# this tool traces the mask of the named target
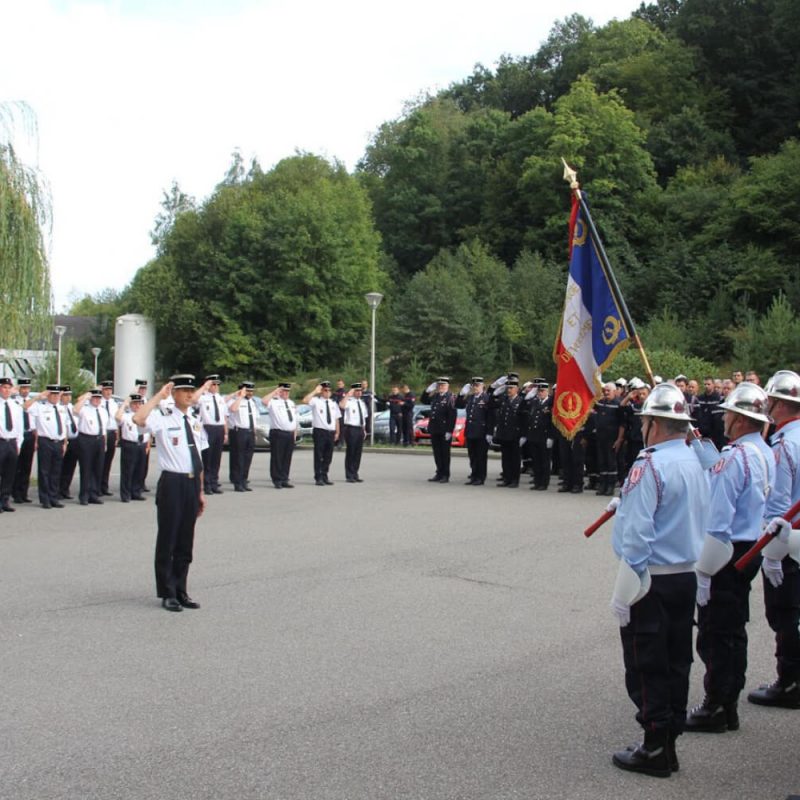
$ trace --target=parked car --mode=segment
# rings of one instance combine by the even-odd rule
[[[389,418],[390,412],[389,409],[376,413],[374,430],[376,442],[386,443],[390,443],[390,422]],[[412,419],[412,426],[419,420],[425,417],[430,411],[430,406],[426,404],[418,404],[414,406],[414,411]]]
[[[466,409],[457,409],[457,416],[452,439],[452,446],[459,447],[466,447],[465,429],[466,423]],[[430,442],[430,435],[428,432],[428,425],[430,416],[430,412],[428,408],[428,412],[415,423],[414,428],[414,439],[416,444],[426,444]]]
[[[312,411],[310,406],[306,404],[298,404],[296,408],[298,416],[298,422],[299,426],[297,439],[297,443],[301,442],[307,435],[310,439],[313,435],[313,424]]]
[[[270,428],[270,423],[267,408],[260,398],[254,396],[253,400],[258,410],[258,417],[255,421],[255,450],[269,450],[270,446],[269,438]]]

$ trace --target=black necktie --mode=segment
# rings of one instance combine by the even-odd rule
[[[23,409],[24,431],[26,433],[30,431],[30,423],[28,411]]]
[[[63,435],[63,428],[60,411],[59,411],[58,407],[54,405],[54,407],[56,418],[57,430],[58,436],[60,439]]]
[[[252,406],[249,399],[247,400],[249,419],[249,427],[251,432],[254,432],[254,421],[252,409]]]
[[[360,400],[356,400],[358,410],[359,422],[360,426],[363,427],[364,425],[364,420],[361,402]]]
[[[11,432],[13,425],[12,417],[9,403],[7,400],[5,403],[5,424],[7,432]]]
[[[75,423],[74,418],[70,409],[67,406],[67,412],[70,419],[70,424],[72,433],[75,434],[76,430],[76,426]]]
[[[293,417],[289,406],[288,401],[284,400],[284,402],[289,422],[293,422]]]
[[[109,401],[107,398],[105,401],[105,408],[108,415],[110,418],[110,412]]]
[[[102,423],[101,416],[99,412],[99,408],[96,408],[96,412],[98,425],[98,435],[101,435],[103,432],[103,428]]]
[[[215,422],[220,422],[220,414],[216,396],[212,394],[212,399],[214,406],[214,416]]]
[[[326,400],[325,402],[326,408],[326,420],[329,425],[332,421],[330,407],[330,401]]]
[[[197,448],[189,420],[188,416],[184,415],[184,423],[188,446],[190,451],[192,462],[193,471],[196,477],[202,472],[202,460]]]

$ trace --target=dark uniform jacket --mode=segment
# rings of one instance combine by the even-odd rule
[[[470,394],[466,396],[458,396],[456,403],[458,408],[464,408],[466,412],[465,435],[467,439],[478,439],[492,433],[494,426],[494,409],[491,402],[491,396],[485,392],[478,394]]]
[[[527,419],[526,406],[521,395],[512,398],[506,394],[494,398],[495,416],[495,432],[494,437],[498,442],[507,441],[513,441],[521,437],[526,429]]]
[[[455,425],[457,415],[455,403],[455,399],[452,393],[447,392],[443,394],[438,393],[431,396],[430,401],[431,408],[428,426],[428,431],[430,435],[442,435],[453,432]]]
[[[545,442],[549,438],[553,438],[552,411],[553,399],[549,396],[543,399],[535,395],[528,403],[528,437],[529,441],[540,443]]]
[[[619,433],[619,428],[623,423],[622,412],[618,400],[615,398],[608,401],[601,399],[594,405],[593,418],[595,432],[598,438],[609,439],[616,439]]]

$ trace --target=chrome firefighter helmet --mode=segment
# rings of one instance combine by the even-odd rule
[[[768,382],[765,388],[767,395],[772,398],[800,404],[800,376],[795,372],[788,370],[782,370],[775,373]]]
[[[640,416],[648,416],[679,420],[690,422],[691,418],[687,412],[687,405],[683,392],[672,384],[661,383],[655,387],[644,402],[640,411],[635,413]]]
[[[731,411],[761,422],[767,423],[771,420],[767,414],[768,402],[767,393],[759,386],[750,382],[741,382],[729,394],[719,407],[727,411]]]

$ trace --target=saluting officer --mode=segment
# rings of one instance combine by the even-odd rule
[[[800,500],[800,376],[795,372],[784,370],[776,373],[767,384],[766,391],[769,398],[769,414],[775,422],[776,430],[770,440],[776,459],[776,477],[766,505],[766,517],[771,519],[766,529],[780,534],[762,551],[764,558],[763,579],[766,616],[776,640],[777,679],[771,684],[763,685],[748,694],[748,701],[760,705],[800,709],[800,565],[800,531],[793,531],[790,523],[782,519],[792,505]]]
[[[133,423],[147,430],[155,436],[157,453],[161,469],[156,496],[158,528],[155,551],[155,573],[157,596],[162,599],[162,607],[169,611],[180,612],[185,608],[196,609],[201,606],[187,594],[187,580],[189,568],[193,558],[193,545],[196,520],[204,511],[206,502],[203,491],[201,450],[204,443],[201,423],[191,412],[191,405],[197,388],[194,375],[176,375],[134,413]],[[160,401],[165,400],[171,395],[175,405],[167,412],[158,407]]]
[[[2,377],[0,381],[0,510],[13,513],[16,509],[11,505],[10,500],[15,479],[18,454],[23,441],[23,428],[22,413],[18,404],[10,398],[13,383],[10,377]]]
[[[35,429],[31,422],[27,408],[33,400],[30,396],[31,390],[31,379],[26,377],[20,377],[17,382],[17,393],[13,398],[22,410],[23,439],[17,460],[12,496],[16,503],[27,503],[31,501],[28,495],[30,482],[30,478],[35,449]]]
[[[466,417],[465,426],[465,436],[470,465],[470,473],[465,485],[484,485],[487,474],[488,451],[494,427],[493,412],[490,395],[485,391],[484,377],[480,376],[473,376],[469,384],[464,385],[456,401],[457,408],[465,408]]]
[[[257,409],[253,400],[254,384],[248,381],[244,381],[239,384],[237,392],[227,397],[228,415],[228,432],[230,448],[229,457],[229,478],[236,492],[252,491],[249,486],[249,473],[253,457],[255,441],[255,421],[257,417]]]
[[[734,563],[751,548],[760,533],[767,498],[775,476],[775,456],[760,435],[769,419],[767,415],[768,398],[762,387],[742,381],[723,402],[725,433],[731,444],[722,451],[720,459],[711,470],[711,496],[707,531],[697,569],[698,632],[695,648],[706,667],[704,679],[705,698],[687,715],[686,730],[719,733],[740,728],[737,707],[739,694],[744,687],[747,661],[747,641],[746,624],[749,619],[749,595],[752,581],[759,569],[761,558],[756,558],[743,573],[735,569]]]
[[[143,480],[147,432],[144,427],[139,427],[134,421],[134,415],[141,408],[143,401],[141,395],[132,393],[117,410],[116,419],[120,433],[121,462],[120,471],[120,491],[121,501],[126,503],[132,500],[143,501]]]
[[[689,421],[682,392],[671,384],[658,385],[640,410],[646,448],[640,453],[624,483],[620,498],[614,498],[607,509],[617,509],[612,540],[614,552],[621,561],[610,607],[619,620],[628,695],[638,708],[636,719],[644,730],[644,743],[615,753],[611,759],[618,768],[665,778],[678,769],[675,741],[684,729],[692,654],[692,632],[696,584],[694,564],[700,552],[709,497],[708,484],[699,461],[684,442]]]
[[[527,422],[523,399],[519,392],[519,378],[512,376],[494,390],[493,403],[495,410],[495,426],[494,439],[501,447],[502,478],[497,480],[501,487],[518,488],[521,470],[520,449],[526,438],[524,434]]]
[[[532,463],[533,483],[530,490],[546,491],[549,486],[551,471],[551,451],[554,439],[554,432],[552,422],[552,399],[549,393],[549,383],[542,379],[538,379],[533,389],[528,394],[528,445]]]
[[[358,483],[363,482],[359,474],[363,445],[366,435],[366,422],[368,418],[368,409],[362,398],[362,383],[353,383],[350,389],[341,401],[340,406],[342,413],[343,434],[346,448],[345,459],[345,469],[346,483]]]
[[[341,411],[340,407],[331,397],[331,381],[321,381],[302,401],[311,406],[314,450],[314,479],[317,486],[333,485],[329,478],[329,470],[335,445],[340,436],[340,427]]]
[[[59,495],[61,499],[72,499],[70,489],[76,467],[78,463],[78,434],[77,419],[72,404],[72,391],[70,385],[62,385],[61,390],[61,408],[66,430],[67,443],[62,464],[59,486]]]
[[[224,492],[220,486],[219,473],[224,444],[228,438],[227,421],[227,410],[224,400],[219,394],[221,381],[219,374],[211,374],[204,379],[209,386],[208,390],[199,398],[199,414],[209,446],[203,450],[204,466],[205,494],[220,494]]]
[[[104,504],[100,497],[105,451],[107,421],[104,410],[101,406],[102,392],[98,387],[80,396],[74,410],[78,417],[78,432],[80,480],[79,493],[79,501],[81,505],[94,504]]]
[[[104,379],[101,383],[102,398],[101,405],[105,412],[107,422],[106,439],[101,487],[101,493],[106,496],[112,496],[109,486],[110,471],[114,458],[118,441],[118,427],[116,419],[116,415],[119,405],[113,398],[113,381]]]
[[[293,401],[289,399],[291,388],[291,383],[281,383],[274,390],[263,397],[262,401],[267,405],[270,422],[270,476],[275,489],[294,488],[290,481],[290,472],[293,453],[297,436],[299,422],[296,407]]]
[[[31,422],[35,425],[37,436],[38,491],[40,504],[43,509],[63,508],[63,504],[59,501],[61,471],[66,440],[66,427],[60,403],[60,385],[47,385],[46,390],[46,400],[34,403],[29,410]]]
[[[436,472],[429,482],[448,483],[450,478],[451,441],[457,415],[454,398],[449,389],[450,377],[440,377],[437,381],[429,385],[422,397],[424,402],[427,397],[431,406],[428,427],[435,464]]]

